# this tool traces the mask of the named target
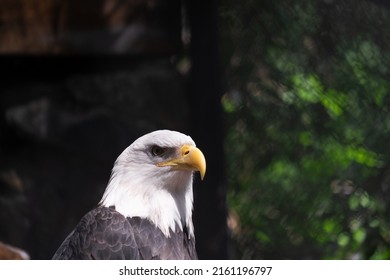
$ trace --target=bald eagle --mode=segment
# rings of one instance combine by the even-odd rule
[[[202,180],[205,174],[206,164],[203,153],[197,148],[191,137],[175,131],[163,130],[158,130],[140,137],[122,152],[115,162],[108,185],[99,204],[82,218],[75,228],[63,242],[54,255],[52,259],[197,259],[195,244],[194,229],[192,220],[193,200],[193,171],[199,171]]]

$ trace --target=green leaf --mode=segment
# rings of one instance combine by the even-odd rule
[[[350,241],[350,237],[345,233],[340,233],[338,236],[337,241],[338,245],[342,247],[344,247],[348,245]]]
[[[364,228],[360,228],[353,233],[353,238],[356,242],[360,244],[363,243],[366,237],[366,232]]]

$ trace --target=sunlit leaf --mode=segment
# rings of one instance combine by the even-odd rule
[[[338,236],[337,241],[338,245],[342,247],[343,247],[347,246],[350,241],[350,237],[345,233],[340,233]]]
[[[361,243],[364,241],[366,236],[366,232],[364,228],[360,228],[353,233],[353,238],[356,242],[360,244]]]

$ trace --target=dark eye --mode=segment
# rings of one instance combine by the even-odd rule
[[[151,152],[153,156],[161,156],[165,153],[166,149],[158,146],[154,146],[151,148]]]

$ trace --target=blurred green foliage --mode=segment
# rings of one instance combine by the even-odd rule
[[[225,0],[220,3],[220,23],[224,72],[227,87],[222,102],[227,121],[227,139],[225,145],[227,155],[229,183],[228,199],[230,215],[229,220],[237,258],[302,259],[390,259],[390,173],[389,164],[390,148],[390,6],[382,6],[370,1],[340,0],[235,1]]]

